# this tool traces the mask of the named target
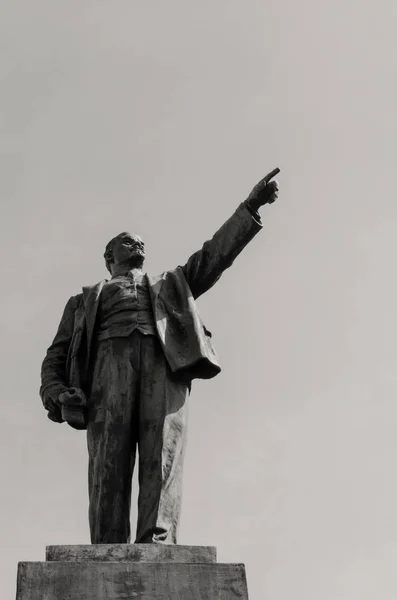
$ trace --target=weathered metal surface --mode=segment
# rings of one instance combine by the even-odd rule
[[[234,600],[248,600],[248,596],[244,566],[239,564],[204,564],[109,562],[27,562],[19,564],[18,573],[17,600]]]
[[[100,545],[64,545],[48,546],[46,549],[46,561],[53,561],[69,562],[94,561],[99,562],[112,561],[149,562],[200,563],[216,563],[216,548],[207,546],[193,546],[173,545],[151,544],[102,544]]]

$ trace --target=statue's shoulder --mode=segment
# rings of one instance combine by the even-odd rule
[[[185,279],[183,267],[179,266],[175,268],[168,270],[154,276],[147,273],[146,274],[147,279],[151,287],[159,290],[162,286],[164,282],[170,283],[175,280]]]
[[[104,285],[108,280],[104,279],[94,284],[83,286],[82,293],[78,295],[80,299],[80,302],[86,302],[94,298],[98,298]]]
[[[83,294],[82,292],[75,295],[72,295],[68,300],[66,304],[66,309],[74,310],[81,306],[83,301]]]
[[[71,300],[78,305],[80,305],[82,303],[83,299],[83,293],[81,292],[77,294],[72,296],[71,299]]]
[[[102,280],[94,284],[88,285],[83,287],[81,292],[70,297],[67,304],[71,308],[78,308],[84,305],[85,301],[89,298],[93,296],[99,296],[103,286],[108,280]]]
[[[183,296],[184,297],[190,296],[191,294],[186,278],[183,267],[179,266],[178,267],[165,271],[157,276],[147,276],[152,296],[157,297],[161,296],[164,298],[179,297]]]

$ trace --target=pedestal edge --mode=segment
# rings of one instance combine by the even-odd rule
[[[46,561],[53,562],[162,562],[189,563],[216,563],[217,559],[217,554],[216,547],[212,546],[197,546],[177,545],[155,544],[102,544],[100,545],[51,545],[46,547]]]

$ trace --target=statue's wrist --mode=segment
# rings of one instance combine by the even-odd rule
[[[245,201],[245,203],[248,209],[254,216],[258,216],[258,210],[261,205],[261,203],[257,200],[259,199],[249,198]]]

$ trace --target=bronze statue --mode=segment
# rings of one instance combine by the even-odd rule
[[[92,544],[129,543],[131,484],[137,446],[139,450],[139,492],[136,543],[176,543],[180,508],[182,468],[186,436],[187,401],[193,378],[213,378],[221,369],[208,331],[200,318],[195,300],[213,286],[247,244],[262,229],[259,206],[274,202],[278,194],[278,183],[269,180],[280,170],[276,169],[257,184],[248,197],[212,238],[183,265],[154,277],[144,273],[145,246],[140,237],[126,232],[119,234],[107,244],[104,257],[112,278],[82,289],[82,293],[71,297],[66,306],[56,335],[43,361],[40,393],[49,418],[57,423],[66,422],[77,429],[87,429],[89,460],[89,518]]]

